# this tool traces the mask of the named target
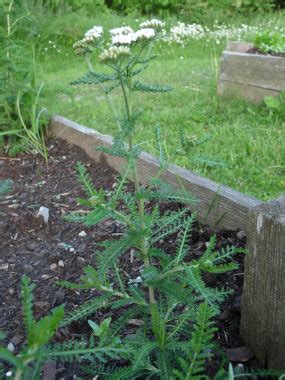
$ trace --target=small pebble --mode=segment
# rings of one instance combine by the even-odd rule
[[[37,217],[37,218],[42,217],[46,225],[48,223],[49,217],[49,209],[47,207],[41,206],[38,212]]]
[[[57,264],[54,263],[50,265],[50,270],[54,271],[55,270],[57,269]]]
[[[32,242],[28,242],[26,245],[26,248],[31,251],[34,251],[38,245],[36,241],[30,241]]]
[[[246,238],[246,232],[242,230],[237,233],[237,238],[240,240],[244,240],[242,239]]]
[[[63,267],[64,267],[64,263],[63,260],[59,260],[58,262],[58,266]]]
[[[10,342],[7,346],[7,348],[10,352],[14,352],[15,348],[13,344],[13,343]]]
[[[72,247],[70,248],[69,249],[70,252],[74,252],[76,250]]]
[[[85,231],[82,231],[78,233],[78,236],[81,237],[86,237],[87,235]]]
[[[6,373],[6,377],[11,377],[13,373],[11,372],[13,371],[9,371],[7,372]]]
[[[34,269],[32,265],[28,264],[25,264],[23,268],[24,273],[29,273],[33,272]]]

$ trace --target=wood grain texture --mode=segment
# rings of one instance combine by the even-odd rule
[[[281,93],[279,91],[268,89],[257,87],[243,83],[232,82],[220,79],[218,83],[218,95],[224,97],[224,98],[233,96],[248,100],[257,103],[262,102],[265,96],[277,96]]]
[[[250,54],[245,52],[253,45],[244,43],[229,42],[227,46],[229,50],[225,50],[222,55],[220,73],[218,85],[218,95],[223,96],[234,95],[257,102],[263,100],[264,96],[270,95],[274,96],[285,90],[285,57],[279,57],[266,55]]]
[[[279,199],[267,202],[253,208],[249,211],[248,232],[248,254],[245,261],[244,286],[242,300],[242,306],[241,333],[244,341],[252,350],[262,365],[272,368],[285,370],[285,195]]]
[[[172,164],[170,164],[162,179],[171,184],[177,189],[183,187],[189,191],[196,199],[198,203],[189,206],[191,210],[198,212],[198,218],[201,223],[208,224],[217,229],[221,229],[234,230],[241,229],[245,230],[247,223],[247,216],[249,208],[262,203],[257,199],[243,194],[228,187],[216,183],[192,172]],[[103,159],[107,161],[110,166],[120,173],[124,170],[125,164],[124,160],[120,158],[111,156],[95,150],[99,146],[111,146],[113,139],[109,136],[100,134],[94,130],[85,127],[59,116],[53,116],[50,122],[50,130],[52,135],[65,140],[72,144],[79,146],[91,157],[97,161]],[[138,169],[140,182],[146,184],[153,178],[159,169],[159,164],[157,159],[153,156],[143,151],[139,156]]]

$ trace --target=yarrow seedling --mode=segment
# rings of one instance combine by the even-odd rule
[[[93,27],[82,40],[74,44],[75,53],[85,57],[89,72],[71,84],[99,85],[106,97],[118,129],[112,148],[100,147],[105,153],[125,159],[126,163],[117,187],[107,193],[94,187],[86,168],[77,163],[79,178],[89,199],[77,201],[92,208],[88,214],[72,213],[66,219],[92,226],[110,217],[123,228],[119,239],[104,242],[97,256],[98,267],[86,266],[80,285],[64,281],[60,285],[73,289],[96,289],[102,295],[79,307],[64,320],[64,325],[93,313],[99,309],[110,307],[114,310],[119,309],[120,317],[108,325],[108,330],[120,335],[121,343],[128,351],[128,365],[119,369],[113,369],[113,379],[155,378],[166,379],[175,378],[204,379],[206,361],[211,355],[213,347],[212,340],[215,329],[212,319],[219,309],[219,305],[231,291],[224,289],[210,289],[203,279],[203,273],[223,273],[236,269],[238,265],[230,260],[241,250],[229,246],[219,252],[215,250],[216,239],[212,238],[203,256],[191,260],[189,241],[195,216],[180,205],[195,202],[186,191],[174,189],[160,179],[167,166],[165,146],[159,126],[154,129],[159,155],[160,169],[147,187],[139,183],[138,160],[141,145],[133,143],[140,114],[134,110],[131,101],[133,92],[163,93],[171,90],[171,86],[145,83],[137,79],[156,57],[151,53],[154,43],[160,40],[164,22],[153,19],[141,24],[137,31],[128,26],[112,29],[104,35],[100,26]],[[120,267],[120,260],[131,255],[136,264],[131,277]],[[181,148],[177,147],[177,152],[190,152],[193,145],[200,143],[187,138],[181,133]],[[117,109],[110,96],[114,89],[121,90],[122,110]],[[178,202],[176,211],[165,212],[159,203],[172,201]],[[160,245],[170,237],[175,241],[171,252],[165,252]],[[126,332],[129,321],[135,322],[136,329],[131,340]],[[101,72],[94,71],[93,60],[107,69]],[[129,178],[134,182],[134,192],[128,191],[127,184]],[[101,375],[95,364],[89,371],[94,375]],[[90,322],[96,333],[99,328],[94,319]],[[101,371],[106,375],[106,367]]]

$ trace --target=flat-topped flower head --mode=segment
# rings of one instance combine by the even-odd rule
[[[94,27],[87,31],[85,34],[83,41],[89,43],[95,42],[100,40],[102,38],[103,30],[102,26],[94,26]]]
[[[140,28],[142,29],[146,28],[161,29],[165,26],[165,23],[157,19],[153,19],[146,21],[140,24]]]
[[[143,28],[134,33],[137,41],[138,40],[147,40],[151,39],[155,37],[155,30],[152,28]]]
[[[99,58],[102,63],[106,63],[111,62],[115,63],[124,58],[129,56],[131,52],[129,47],[125,46],[111,46],[100,54]]]
[[[124,27],[115,28],[110,30],[110,34],[113,36],[118,35],[126,35],[134,32],[132,28],[128,26],[122,26]]]
[[[129,45],[134,42],[136,41],[136,33],[132,32],[128,34],[117,34],[112,36],[112,44],[115,45]]]
[[[75,54],[80,56],[85,55],[92,52],[93,48],[87,43],[83,40],[82,40],[75,42],[73,45],[73,47]]]

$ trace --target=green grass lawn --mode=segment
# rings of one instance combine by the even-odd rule
[[[142,142],[145,150],[155,153],[154,126],[160,125],[166,138],[169,155],[175,150],[179,136],[179,128],[183,129],[186,134],[201,137],[211,135],[211,139],[201,146],[194,148],[192,155],[171,159],[176,163],[218,182],[232,187],[240,191],[265,200],[276,197],[285,192],[285,121],[276,114],[271,115],[264,105],[256,105],[233,99],[220,100],[216,95],[216,89],[220,55],[225,45],[214,46],[203,41],[192,41],[183,47],[174,45],[157,48],[158,58],[143,75],[144,82],[154,82],[170,84],[173,88],[172,92],[156,95],[134,95],[133,107],[144,112],[139,121],[137,141]],[[113,134],[115,128],[112,116],[99,89],[89,86],[72,87],[67,83],[79,77],[87,71],[82,59],[75,57],[71,49],[60,53],[48,53],[44,55],[38,65],[39,79],[44,81],[45,85],[43,104],[48,108],[50,114],[59,114],[104,133]],[[115,27],[121,19],[107,20],[106,23]],[[120,94],[113,92],[116,104],[120,106]],[[216,165],[211,165],[208,161],[215,161]],[[93,62],[98,70],[99,65]],[[90,26],[94,24],[93,19]]]

